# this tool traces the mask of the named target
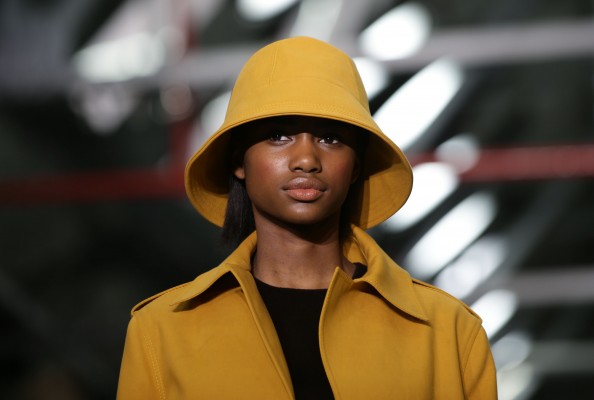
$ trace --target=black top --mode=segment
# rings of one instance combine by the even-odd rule
[[[257,287],[270,315],[275,327],[281,344],[291,377],[296,399],[334,399],[333,394],[324,369],[319,349],[318,328],[320,316],[327,289],[304,289],[282,288],[269,285],[256,279]],[[364,266],[358,264],[353,279],[362,276],[366,270]]]

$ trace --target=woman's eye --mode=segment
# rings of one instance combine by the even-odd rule
[[[282,132],[278,131],[274,131],[269,134],[269,140],[275,142],[285,141],[288,140],[288,136]]]
[[[338,136],[334,135],[325,135],[320,137],[320,142],[321,142],[325,144],[336,144],[340,143],[340,140]]]

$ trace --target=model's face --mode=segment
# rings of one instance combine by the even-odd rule
[[[357,128],[341,122],[311,117],[292,116],[269,118],[253,122],[248,125],[246,150],[241,164],[234,171],[236,177],[245,181],[247,191],[252,204],[257,227],[263,223],[269,222],[292,225],[307,225],[323,223],[335,223],[338,229],[340,210],[345,200],[351,185],[357,178],[359,169],[355,148],[357,141]]]

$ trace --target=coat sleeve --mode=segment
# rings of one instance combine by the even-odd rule
[[[117,394],[117,400],[150,400],[165,399],[163,386],[158,364],[150,337],[146,331],[142,329],[141,322],[137,316],[133,316],[128,327],[120,372]]]
[[[496,371],[494,362],[487,337],[485,332],[481,325],[478,330],[473,342],[464,371],[464,383],[466,394],[466,398],[470,400],[497,400],[497,394]]]

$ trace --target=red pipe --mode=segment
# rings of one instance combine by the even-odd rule
[[[63,175],[55,175],[0,181],[0,206],[54,203],[107,201],[137,199],[172,198],[184,198],[183,167],[177,159],[171,166],[163,168],[71,173]],[[501,182],[594,177],[594,144],[490,149],[482,150],[476,163],[472,168],[460,175],[461,182]],[[413,165],[436,160],[435,154],[430,153],[410,157]]]

